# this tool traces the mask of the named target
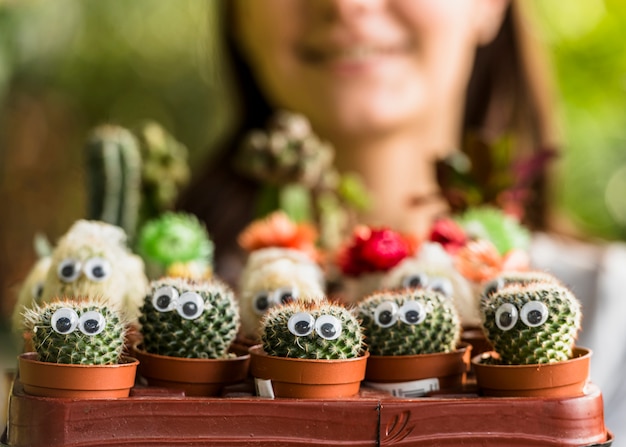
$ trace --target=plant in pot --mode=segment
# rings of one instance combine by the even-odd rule
[[[203,281],[196,281],[184,278],[165,277],[151,282],[151,291],[145,298],[139,319],[143,341],[135,345],[135,354],[140,361],[139,373],[152,385],[179,389],[187,395],[219,395],[225,386],[243,381],[248,376],[249,354],[238,356],[228,351],[239,329],[240,321],[237,304],[232,291],[226,284],[215,278]]]
[[[451,300],[440,292],[428,289],[406,288],[401,290],[374,292],[357,305],[366,337],[365,341],[370,353],[365,378],[370,386],[388,391],[398,397],[421,397],[431,391],[460,389],[464,383],[470,359],[471,345],[459,343],[461,327],[457,312]]]
[[[325,298],[325,279],[323,270],[316,261],[320,256],[315,246],[316,232],[312,226],[305,223],[295,223],[283,211],[277,211],[262,219],[255,220],[240,233],[238,240],[240,246],[249,253],[238,283],[238,295],[241,319],[241,336],[237,341],[248,348],[260,341],[260,320],[271,307],[295,300],[307,300],[318,301]]]
[[[508,396],[573,396],[582,394],[589,375],[590,350],[574,345],[580,327],[581,315],[580,304],[572,292],[555,279],[551,281],[547,280],[544,274],[539,274],[536,281],[500,281],[501,286],[496,282],[486,288],[481,303],[484,331],[495,350],[475,357],[472,361],[479,389],[483,395]]]
[[[283,305],[274,307],[262,319],[262,344],[250,347],[251,359],[251,371],[256,380],[258,394],[265,397],[338,398],[354,396],[359,392],[360,384],[364,377],[368,354],[364,349],[362,329],[356,316],[342,305],[331,302],[294,301]]]
[[[96,398],[127,397],[134,384],[138,360],[123,355],[127,324],[114,309],[102,299],[74,299],[54,300],[25,310],[24,315],[25,326],[32,335],[32,342],[35,352],[22,353],[19,357],[19,379],[26,393],[40,396],[82,398]]]

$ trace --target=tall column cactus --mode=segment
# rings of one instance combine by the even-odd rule
[[[86,150],[88,177],[88,219],[102,221],[122,227],[130,239],[134,236],[138,221],[141,198],[141,157],[138,142],[131,132],[122,127],[114,125],[102,125],[93,130],[86,144]]]

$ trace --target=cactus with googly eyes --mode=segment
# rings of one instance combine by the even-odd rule
[[[306,301],[294,301],[287,304],[271,308],[263,317],[261,338],[264,351],[269,355],[282,357],[312,359],[344,359],[360,357],[363,353],[364,349],[362,329],[356,316],[342,305],[325,301],[316,302]]]
[[[108,306],[104,301],[96,299],[68,299],[49,302],[25,310],[24,315],[25,326],[32,334],[32,343],[40,361],[67,364],[103,365],[112,364],[117,364],[121,358],[123,352],[127,325],[117,312]]]
[[[371,354],[383,356],[400,355],[411,355],[450,352],[455,350],[460,337],[460,321],[456,310],[452,302],[442,294],[429,289],[401,289],[403,290],[374,292],[359,303],[358,309],[366,337],[366,343]]]
[[[175,357],[215,359],[229,357],[228,350],[240,327],[239,310],[232,291],[227,285],[215,278],[207,281],[195,281],[183,278],[167,277],[151,282],[151,290],[144,300],[139,320],[143,337],[143,348],[149,353]]]
[[[499,355],[501,364],[528,364],[549,363],[567,360],[571,357],[574,344],[580,326],[581,318],[580,304],[571,291],[558,283],[542,282],[536,282],[525,284],[510,284],[482,297],[481,310],[485,335]]]

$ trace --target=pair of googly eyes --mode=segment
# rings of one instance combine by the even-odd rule
[[[189,291],[179,294],[178,290],[171,286],[164,286],[157,289],[152,296],[152,303],[155,309],[160,312],[169,312],[174,310],[183,318],[189,320],[193,320],[199,317],[205,309],[205,304],[203,299],[199,293]]]
[[[65,259],[58,264],[57,273],[60,280],[67,283],[75,281],[80,276],[81,272],[84,272],[88,279],[98,282],[103,281],[109,277],[112,271],[111,264],[108,260],[100,257],[95,257],[89,259],[83,263],[76,259]]]
[[[293,301],[299,297],[299,290],[295,287],[286,287],[282,288],[279,288],[272,291],[261,291],[255,294],[253,300],[253,309],[256,314],[262,315],[272,307],[280,304],[284,304]]]
[[[549,316],[549,311],[547,307],[544,303],[537,301],[530,301],[523,305],[519,312],[516,306],[510,303],[505,303],[499,306],[495,314],[495,322],[499,329],[503,331],[507,331],[511,329],[515,326],[519,319],[527,326],[532,328],[537,327],[545,323]]]
[[[422,272],[418,274],[414,274],[404,277],[402,281],[402,287],[407,288],[428,289],[442,294],[447,297],[451,297],[453,294],[453,287],[451,282],[449,279],[441,277],[430,277]]]
[[[77,328],[82,333],[89,336],[94,336],[100,333],[105,329],[106,321],[104,317],[100,312],[94,311],[88,311],[78,316],[77,312],[70,308],[59,308],[53,314],[51,320],[52,329],[56,332],[62,335],[66,335],[74,332]]]
[[[386,328],[390,327],[395,324],[399,320],[404,323],[410,325],[416,325],[421,323],[425,320],[427,313],[424,307],[419,301],[407,301],[402,306],[398,306],[394,301],[385,301],[377,306],[374,312],[374,321],[379,327]]]
[[[342,329],[342,325],[339,319],[331,315],[323,314],[316,319],[310,314],[306,312],[298,312],[290,317],[288,321],[288,328],[291,333],[298,337],[307,336],[314,331],[322,338],[326,340],[335,340],[341,335]]]

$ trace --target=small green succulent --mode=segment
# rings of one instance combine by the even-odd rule
[[[458,222],[465,230],[470,237],[488,240],[493,243],[500,254],[503,255],[513,249],[527,249],[530,242],[530,234],[529,230],[525,228],[513,217],[506,214],[501,210],[497,208],[489,206],[471,208],[456,218]]]
[[[104,301],[96,299],[65,299],[48,302],[25,310],[24,315],[25,328],[32,334],[32,343],[40,361],[67,364],[104,365],[118,363],[123,353],[126,330],[125,321],[111,308]]]
[[[486,336],[500,357],[500,362],[504,364],[532,364],[558,362],[571,358],[573,346],[580,326],[581,316],[580,304],[572,292],[559,283],[543,282],[532,282],[527,284],[514,283],[484,295],[481,301],[481,311],[483,319],[483,328]]]
[[[274,356],[310,359],[344,359],[360,357],[364,350],[362,329],[356,316],[342,305],[325,301],[302,301],[298,300],[283,305],[272,307],[263,317],[261,338],[264,351],[268,354]]]
[[[149,221],[141,228],[138,239],[137,250],[146,263],[150,276],[154,278],[163,275],[169,267],[177,263],[197,263],[208,268],[212,266],[214,250],[214,245],[205,228],[195,216],[187,213],[166,212],[159,217]]]
[[[151,290],[144,300],[139,319],[144,349],[150,353],[176,357],[217,359],[229,357],[228,349],[239,331],[240,323],[239,310],[232,291],[227,285],[217,279],[198,281],[181,278],[166,278],[151,282]]]
[[[460,337],[460,321],[456,310],[451,300],[435,290],[406,288],[401,290],[374,292],[357,305],[366,336],[366,343],[371,354],[383,356],[400,355],[410,355],[449,352],[455,350]]]

